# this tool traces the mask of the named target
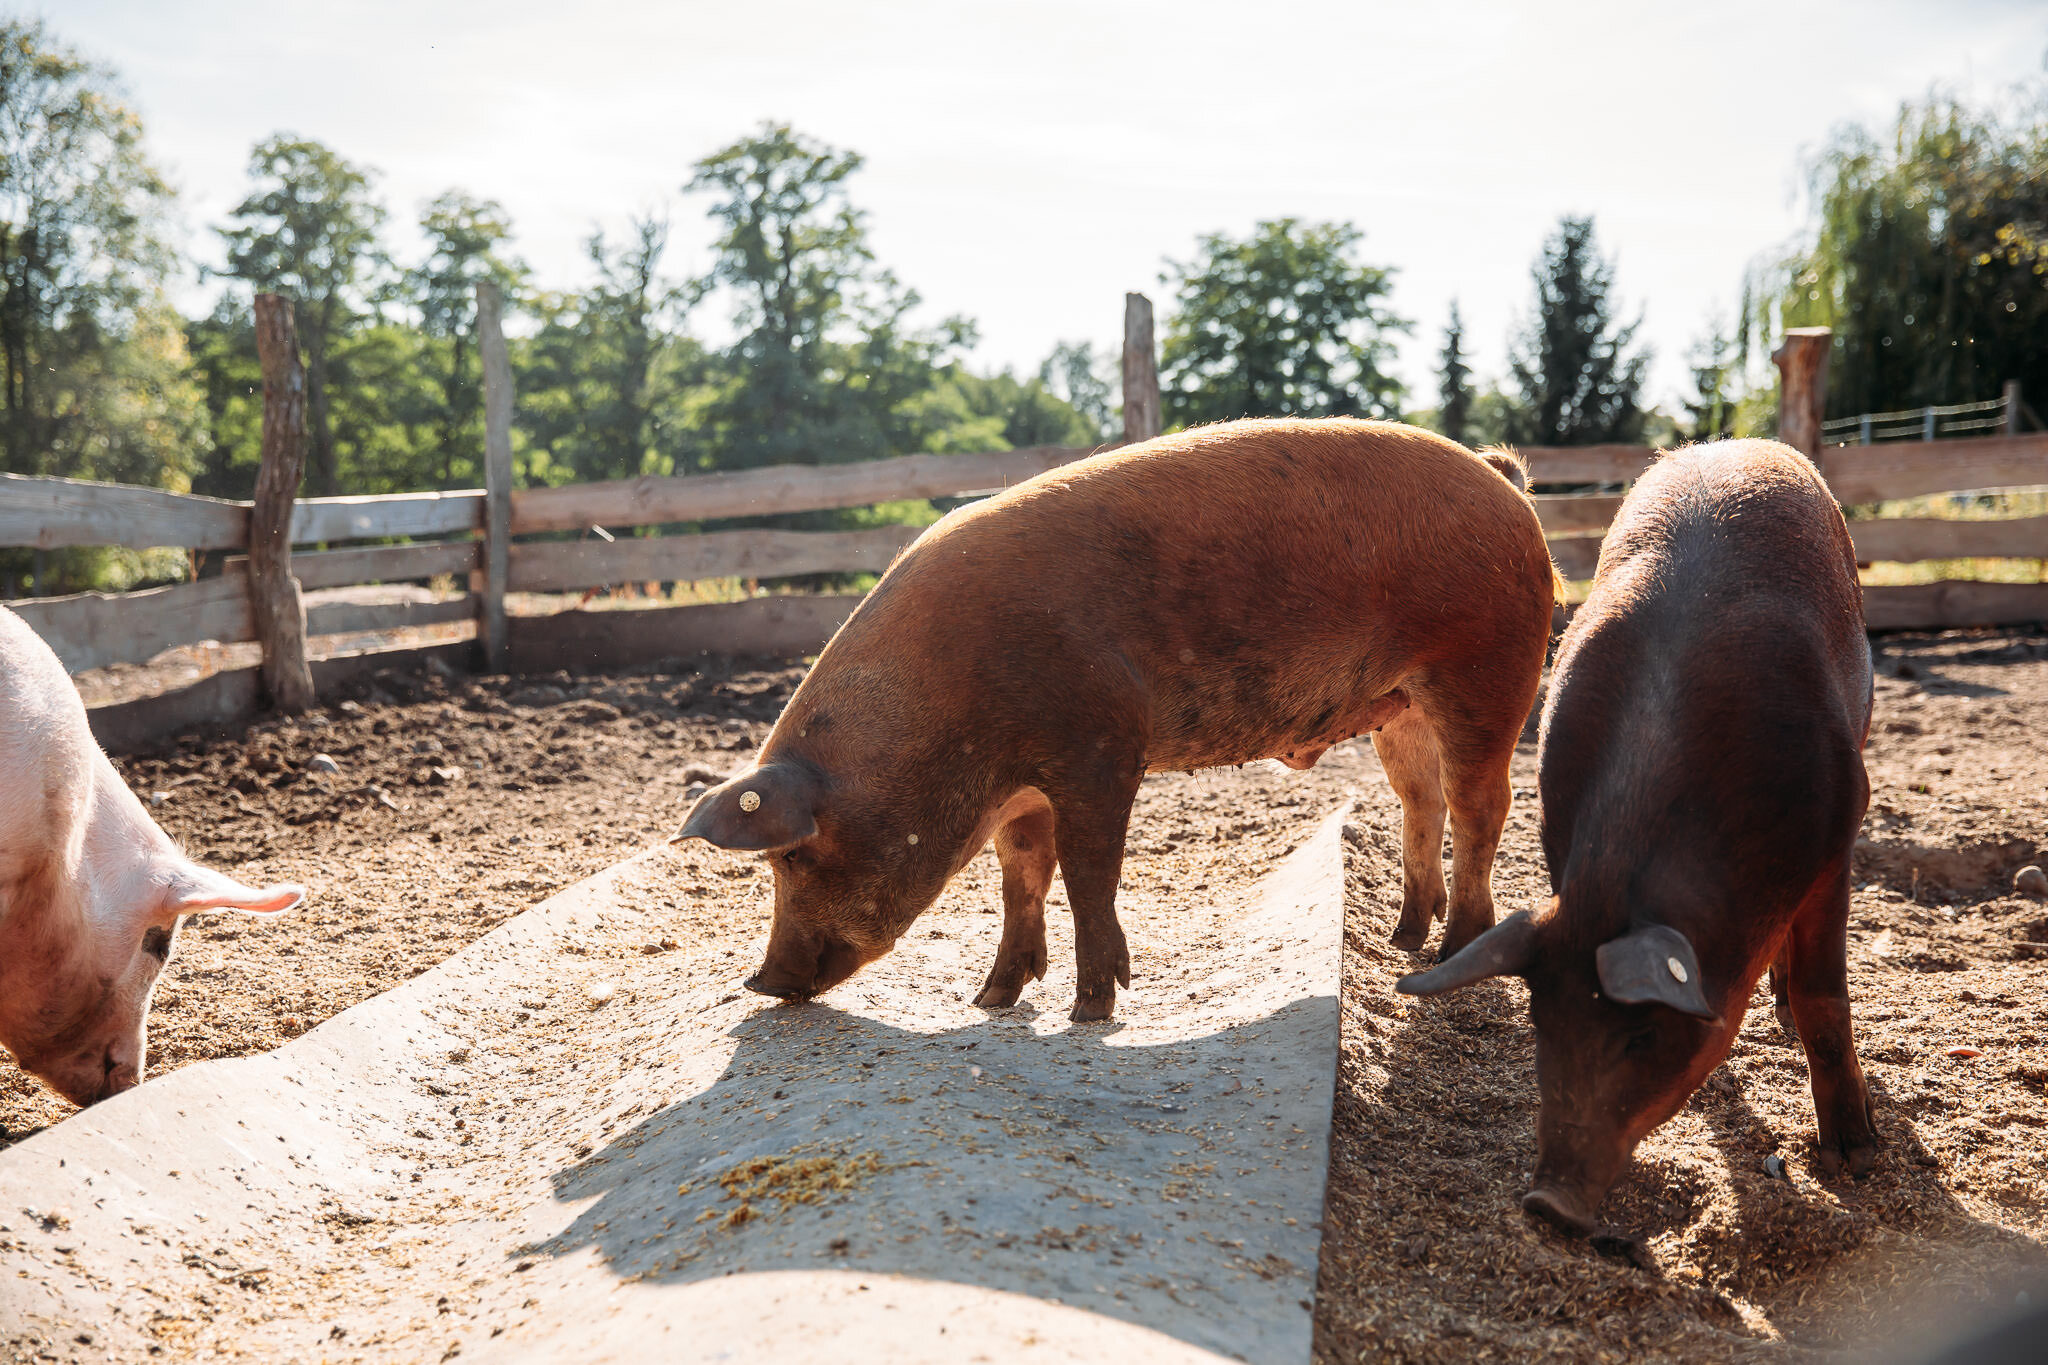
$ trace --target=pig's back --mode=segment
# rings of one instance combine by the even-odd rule
[[[1594,588],[1576,636],[1614,621],[1649,635],[1660,650],[1714,651],[1728,656],[1712,672],[1738,678],[1772,668],[1771,658],[1725,649],[1732,640],[1763,633],[1794,653],[1810,653],[1829,680],[1848,684],[1852,693],[1867,690],[1868,656],[1854,552],[1841,512],[1811,463],[1788,446],[1751,439],[1685,448],[1663,458],[1641,478],[1603,540]]]
[[[1155,766],[1208,766],[1305,732],[1317,716],[1390,689],[1415,670],[1497,639],[1546,632],[1553,576],[1541,529],[1528,500],[1480,458],[1440,436],[1392,424],[1331,420],[1238,422],[1198,429],[1063,467],[947,517],[893,566],[827,653],[909,644],[947,673],[969,672],[983,698],[1011,697],[1028,714],[1047,687],[1084,687],[1086,670],[1123,670],[1137,677],[1148,702]]]
[[[1775,846],[1800,859],[1826,856],[1844,824],[1860,817],[1863,786],[1859,753],[1869,722],[1871,677],[1852,547],[1839,510],[1809,462],[1775,442],[1749,441],[1690,448],[1665,457],[1640,480],[1604,540],[1594,588],[1560,644],[1543,725],[1541,775],[1546,847],[1554,881],[1564,875],[1574,849],[1658,850],[1665,859],[1687,849],[1708,864],[1738,846],[1752,865],[1768,865]]]
[[[1185,432],[1062,467],[952,515],[908,552],[891,575],[947,583],[953,594],[993,607],[1058,605],[1145,626],[1163,625],[1162,610],[1182,619],[1319,632],[1330,615],[1368,607],[1376,617],[1424,616],[1473,588],[1473,577],[1549,581],[1547,553],[1530,503],[1494,470],[1464,448],[1426,431],[1384,423],[1326,419],[1234,422]]]
[[[53,652],[17,614],[0,606],[0,888],[13,883],[71,844],[93,794],[98,755],[77,690]],[[0,894],[0,914],[5,912],[5,896]]]

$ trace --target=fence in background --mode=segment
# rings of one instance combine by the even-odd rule
[[[479,337],[486,384],[486,490],[290,500],[297,473],[261,480],[252,504],[58,479],[0,476],[0,545],[44,547],[103,545],[231,550],[270,546],[263,592],[248,557],[231,558],[220,577],[139,592],[11,602],[74,672],[149,659],[167,648],[202,641],[261,641],[266,670],[232,670],[172,695],[95,712],[106,743],[133,747],[137,736],[236,720],[281,697],[293,664],[305,670],[305,638],[475,620],[477,641],[430,651],[495,671],[612,670],[688,655],[813,652],[850,613],[859,598],[842,594],[763,595],[725,604],[519,616],[506,613],[507,593],[577,593],[621,584],[882,571],[920,532],[910,525],[836,531],[742,530],[614,536],[610,532],[982,493],[1002,488],[1092,453],[1062,446],[800,466],[531,489],[511,487],[512,392],[494,289],[479,288]],[[1824,444],[1825,330],[1793,331],[1779,354],[1784,439],[1812,454],[1843,504],[1866,504],[1937,494],[2048,485],[2048,433],[1850,446]],[[2048,515],[1997,520],[1859,519],[1850,523],[1861,560],[2048,558]],[[1865,589],[1866,618],[1875,630],[2048,621],[2048,583],[1952,581]],[[1623,499],[1618,493],[1537,496],[1537,508],[1561,571],[1574,580],[1592,576],[1601,537]],[[1659,454],[1645,446],[1525,449],[1537,484],[1626,486]],[[1128,431],[1155,433],[1160,409],[1149,302],[1127,296],[1124,411]],[[295,458],[304,408],[288,401],[297,355],[266,329],[265,464]],[[359,584],[414,582],[450,574],[469,589],[445,601],[305,606],[301,592]],[[396,658],[374,652],[311,665],[314,690]],[[532,540],[532,536],[591,531],[597,538]],[[264,590],[283,605],[259,612]]]
[[[2023,400],[2019,380],[2006,381],[2001,399],[1866,414],[1826,420],[1822,425],[1822,441],[1828,445],[1861,444],[1895,440],[1930,440],[1996,431],[2008,435],[2021,434],[2023,416],[2035,416]],[[2032,424],[2038,431],[2042,427],[2037,416]]]

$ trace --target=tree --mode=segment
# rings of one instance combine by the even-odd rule
[[[520,417],[529,449],[527,479],[537,482],[616,479],[688,468],[690,434],[681,410],[690,385],[702,378],[701,350],[679,331],[691,294],[660,271],[669,231],[665,219],[650,215],[633,219],[624,245],[614,246],[600,230],[586,245],[597,279],[585,292],[543,298],[536,307],[543,323],[537,335],[518,352]]]
[[[108,71],[53,41],[39,21],[0,20],[0,468],[183,488],[204,441],[198,392],[189,381],[183,335],[160,283],[178,264],[165,232],[173,195],[145,153],[142,123],[122,101]]]
[[[372,172],[352,164],[321,143],[279,134],[253,147],[248,168],[256,189],[229,213],[239,226],[217,229],[226,245],[227,273],[258,290],[282,293],[295,301],[299,339],[306,355],[308,434],[310,440],[309,481],[316,494],[331,495],[339,491],[339,466],[329,392],[329,350],[343,331],[368,309],[370,276],[383,263],[376,236],[385,212],[370,196]]]
[[[1438,430],[1454,441],[1467,442],[1471,426],[1474,395],[1470,368],[1465,361],[1463,325],[1455,299],[1451,305],[1442,348],[1439,356],[1440,398],[1437,422]]]
[[[481,388],[473,359],[476,285],[484,280],[496,281],[509,299],[516,297],[525,276],[524,265],[501,252],[511,230],[501,205],[450,190],[423,208],[419,226],[429,242],[429,255],[406,275],[406,285],[426,336],[435,340],[446,357],[439,363],[441,396],[439,482],[450,487],[459,466],[482,471]]]
[[[1183,425],[1248,416],[1396,415],[1404,387],[1385,370],[1394,355],[1390,334],[1410,327],[1383,307],[1393,271],[1357,263],[1353,253],[1363,234],[1348,223],[1307,223],[1287,218],[1260,222],[1249,237],[1237,241],[1219,233],[1202,236],[1192,262],[1168,262],[1168,278],[1178,294],[1162,347],[1162,395],[1167,421]]]
[[[1786,326],[1824,325],[1834,329],[1827,410],[1834,416],[1998,397],[2004,381],[2017,378],[2027,394],[2048,392],[2048,255],[2048,85],[2038,85],[2007,103],[1975,110],[1940,92],[1904,106],[1887,138],[1857,127],[1840,130],[1810,168],[1816,216],[1807,245],[1768,273],[1778,306],[1760,311],[1758,331],[1769,335]]]
[[[1599,254],[1592,218],[1566,216],[1548,240],[1532,273],[1536,294],[1534,312],[1512,350],[1510,367],[1521,407],[1512,438],[1533,445],[1574,445],[1640,441],[1646,417],[1638,403],[1650,359],[1647,348],[1630,350],[1640,319],[1624,326],[1616,321],[1612,265]]]
[[[1112,411],[1113,384],[1109,375],[1117,363],[1107,355],[1098,356],[1091,341],[1076,342],[1060,342],[1040,367],[1038,381],[1048,392],[1064,400],[1087,424],[1086,442],[1093,443],[1106,439],[1118,414]]]
[[[1692,441],[1710,441],[1728,438],[1736,433],[1740,375],[1735,342],[1718,322],[1692,348],[1690,367],[1695,396],[1685,403],[1686,420],[1678,432],[1681,438]]]
[[[774,123],[699,162],[686,190],[713,196],[708,214],[723,226],[703,291],[724,289],[733,302],[740,340],[722,356],[715,394],[703,408],[705,465],[723,467],[865,459],[921,448],[930,431],[913,406],[974,338],[973,325],[955,317],[926,332],[908,325],[919,298],[873,261],[863,215],[851,205],[846,182],[863,164],[858,154],[813,141]]]

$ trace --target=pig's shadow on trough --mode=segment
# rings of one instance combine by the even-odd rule
[[[561,1233],[518,1254],[560,1256],[593,1247],[616,1275],[658,1284],[695,1281],[746,1271],[819,1269],[917,1276],[1054,1299],[1247,1359],[1271,1354],[1270,1322],[1306,1340],[1325,1173],[1329,1043],[1336,1026],[1336,1001],[1309,997],[1203,1037],[1116,1048],[1114,1023],[1035,1034],[1020,1009],[936,1033],[912,1032],[820,1004],[758,1009],[733,1028],[739,1046],[717,1082],[664,1107],[552,1179],[559,1201],[594,1201]]]

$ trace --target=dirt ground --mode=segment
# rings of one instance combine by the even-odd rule
[[[1391,984],[1417,960],[1386,945],[1399,901],[1398,808],[1367,745],[1347,746],[1304,775],[1267,766],[1150,780],[1134,821],[1125,881],[1140,975],[1145,917],[1167,909],[1176,888],[1250,878],[1337,800],[1355,794],[1347,903],[1343,1054],[1317,1315],[1318,1359],[1807,1360],[1886,1349],[1937,1321],[1981,1316],[2048,1272],[2048,1081],[2047,904],[2012,893],[2012,870],[2048,851],[2048,637],[2007,633],[1883,640],[1870,762],[1875,795],[1857,867],[1850,983],[1886,1154],[1865,1182],[1826,1182],[1817,1174],[1803,1056],[1765,1007],[1752,1012],[1734,1053],[1679,1116],[1647,1140],[1602,1215],[1642,1236],[1657,1269],[1646,1270],[1529,1224],[1515,1205],[1534,1157],[1533,1042],[1519,985],[1497,982],[1436,1002],[1403,1001]],[[263,1050],[426,968],[549,893],[667,837],[697,783],[739,765],[765,734],[799,672],[740,663],[698,672],[596,680],[382,675],[353,700],[297,722],[264,723],[234,742],[187,739],[165,754],[119,764],[165,826],[198,857],[251,880],[298,879],[312,887],[308,905],[286,925],[217,917],[188,924],[158,996],[150,1033],[153,1069]],[[1536,903],[1545,882],[1535,835],[1533,742],[1518,757],[1517,800],[1494,879],[1502,912]],[[64,1117],[67,1107],[0,1057],[0,1144]],[[1783,1155],[1791,1183],[1764,1175],[1770,1154]]]

